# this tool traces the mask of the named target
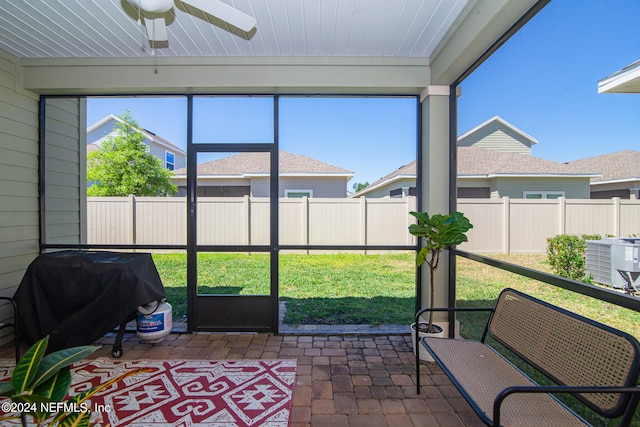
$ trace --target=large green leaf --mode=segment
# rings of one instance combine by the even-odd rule
[[[37,387],[42,384],[55,374],[58,370],[84,358],[100,348],[100,346],[81,346],[60,350],[49,354],[43,358],[38,368],[36,376],[34,380],[33,387]]]
[[[35,388],[34,393],[45,397],[53,401],[60,402],[65,398],[71,384],[71,376],[70,369],[67,365],[59,370],[45,382]]]
[[[0,382],[0,396],[4,396],[8,397],[13,395],[14,393],[15,395],[15,391],[10,381],[6,381],[4,382]]]
[[[424,239],[422,248],[416,256],[416,265],[419,266],[427,260],[429,252],[432,252],[434,261],[428,261],[437,267],[437,259],[440,251],[451,246],[455,246],[467,241],[468,239],[465,233],[473,227],[468,219],[461,212],[454,212],[450,214],[434,214],[430,216],[427,212],[411,212],[409,213],[417,219],[417,223],[409,225],[409,232],[413,235]]]
[[[421,266],[425,261],[428,254],[428,249],[426,248],[422,248],[418,253],[416,257],[416,266]]]
[[[43,358],[48,344],[49,338],[47,335],[46,337],[35,343],[25,354],[15,366],[12,376],[12,385],[16,393],[21,393],[26,390],[30,389],[37,374],[38,368]]]

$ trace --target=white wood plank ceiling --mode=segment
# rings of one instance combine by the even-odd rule
[[[169,41],[164,46],[151,49],[144,27],[137,22],[137,11],[125,0],[0,0],[0,48],[20,58],[105,58],[159,56],[175,57],[234,56],[316,56],[429,57],[466,6],[469,0],[221,0],[257,19],[257,28],[248,34],[177,0],[166,16]]]

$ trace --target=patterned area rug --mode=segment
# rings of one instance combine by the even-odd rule
[[[150,373],[144,372],[129,377],[91,398],[92,425],[100,426],[208,426],[251,426],[284,427],[288,425],[292,402],[292,390],[295,379],[296,360],[239,360],[217,361],[200,360],[142,361],[116,361],[104,358],[91,361],[75,364],[72,370],[72,384],[69,395],[74,395],[106,381],[132,368],[147,367],[153,369]],[[10,375],[11,370],[3,364],[2,377]]]

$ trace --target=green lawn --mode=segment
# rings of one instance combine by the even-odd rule
[[[286,254],[280,255],[280,299],[287,301],[286,322],[290,324],[406,324],[411,322],[414,308],[414,289],[415,273],[412,253],[380,255],[339,254],[325,255],[308,255]],[[459,306],[491,306],[504,287],[513,287],[570,310],[600,321],[640,337],[640,314],[507,272],[463,258],[458,258],[457,298]],[[267,254],[249,254],[207,253],[199,255],[199,293],[235,294],[269,294],[269,259]],[[154,259],[167,293],[167,299],[172,304],[175,320],[186,316],[186,254],[154,254]],[[497,255],[493,257],[540,270],[550,271],[544,255]],[[462,321],[462,334],[473,336],[480,322]]]
[[[414,289],[415,275],[413,254],[406,253],[389,255],[362,255],[346,254],[324,255],[280,255],[280,299],[287,301],[286,324],[409,324],[414,310]],[[458,258],[457,298],[459,306],[492,306],[500,291],[506,287],[512,287],[627,332],[640,338],[640,313],[605,303],[466,259]],[[269,257],[264,254],[225,254],[200,254],[199,259],[199,293],[269,294]],[[154,260],[164,283],[168,301],[173,305],[174,320],[186,316],[186,254],[154,254]],[[509,262],[545,271],[550,271],[545,255],[490,255]],[[479,338],[486,319],[482,314],[465,314],[459,316],[462,336]],[[593,425],[613,425],[591,414],[582,413]],[[513,359],[520,367],[541,383],[545,380],[522,364]],[[581,413],[581,405],[575,405],[569,397],[567,403]],[[640,414],[633,419],[633,426],[640,427]]]
[[[414,307],[415,273],[412,254],[374,255],[337,254],[333,255],[303,255],[289,254],[280,256],[280,299],[287,302],[286,322],[291,324],[410,324]],[[269,294],[269,259],[267,254],[200,254],[198,261],[199,293],[233,294]],[[154,260],[164,283],[168,301],[172,304],[175,320],[186,316],[186,254],[154,254]]]
[[[414,290],[415,273],[412,253],[380,255],[339,254],[327,255],[280,255],[280,299],[287,301],[286,323],[293,324],[403,324],[411,322],[414,305]],[[457,297],[459,306],[491,306],[503,288],[512,287],[640,337],[640,313],[625,309],[473,261],[458,257]],[[199,254],[198,291],[202,293],[256,295],[269,293],[269,259],[267,254],[207,254]],[[167,300],[172,304],[175,320],[186,316],[186,254],[153,254],[154,259],[167,293]],[[540,270],[549,271],[545,255],[497,255],[493,257]],[[467,321],[462,323],[462,334],[473,336],[480,323]]]

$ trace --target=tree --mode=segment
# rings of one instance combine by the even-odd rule
[[[369,186],[369,184],[368,182],[362,183],[357,183],[357,182],[353,184],[353,188],[355,192],[358,192]]]
[[[161,159],[151,153],[148,145],[144,143],[145,137],[139,130],[137,124],[127,111],[120,117],[124,123],[116,123],[117,131],[115,136],[104,141],[99,149],[88,154],[87,159],[87,180],[90,184],[87,190],[87,196],[167,196],[176,194],[178,188],[171,182],[172,172],[164,167]]]

